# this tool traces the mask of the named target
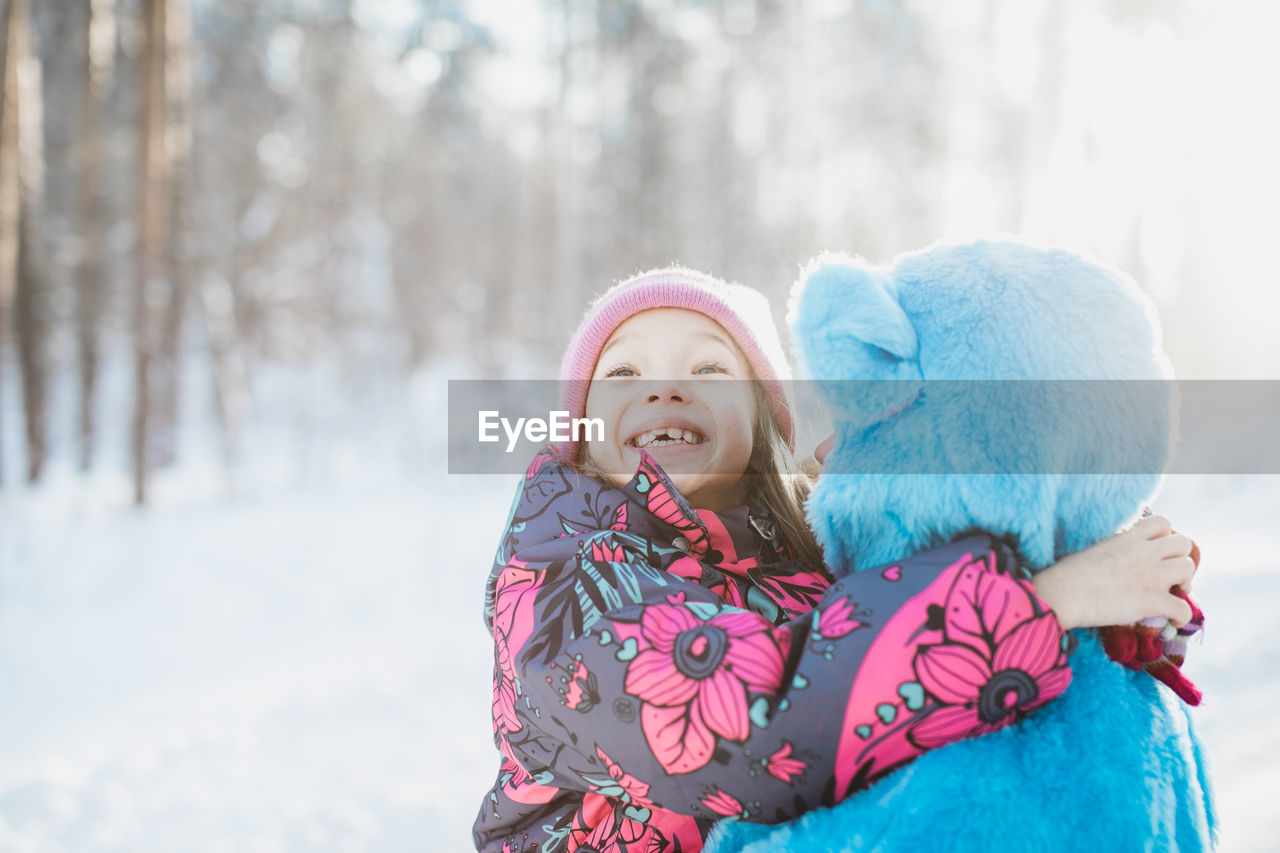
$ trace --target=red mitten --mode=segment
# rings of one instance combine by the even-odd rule
[[[1155,662],[1147,667],[1147,671],[1154,677],[1168,686],[1188,705],[1197,706],[1201,701],[1202,693],[1186,676],[1181,673],[1180,669],[1169,661],[1165,660]]]

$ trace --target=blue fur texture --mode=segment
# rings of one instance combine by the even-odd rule
[[[1007,238],[963,244],[938,244],[879,268],[840,254],[816,258],[794,288],[788,317],[800,374],[819,381],[833,413],[837,438],[808,506],[809,519],[837,574],[901,559],[974,526],[1013,537],[1035,570],[1108,536],[1136,517],[1155,491],[1172,441],[1176,396],[1173,382],[1093,383],[1087,407],[1069,395],[1037,393],[1040,383],[982,383],[980,389],[934,380],[1171,380],[1153,307],[1128,276],[1076,255]],[[1194,851],[1212,849],[1217,829],[1202,749],[1190,712],[1165,686],[1108,660],[1091,632],[1080,631],[1067,692],[1017,726],[929,752],[866,791],[786,825],[720,824],[708,840],[708,853],[870,850],[1001,850]],[[886,461],[931,470],[971,470],[973,461],[986,458],[1016,470],[1050,473],[886,474]],[[869,388],[821,380],[888,379]]]

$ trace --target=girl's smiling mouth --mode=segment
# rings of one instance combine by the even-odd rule
[[[678,445],[698,445],[703,443],[707,440],[705,436],[695,430],[674,426],[664,426],[649,429],[634,436],[625,442],[628,447],[648,449]]]
[[[651,450],[656,448],[703,445],[710,441],[705,427],[683,414],[655,412],[646,419],[630,428],[630,437],[623,442],[624,446],[637,449],[642,448]]]

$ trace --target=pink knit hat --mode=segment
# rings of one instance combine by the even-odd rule
[[[690,269],[675,266],[644,272],[615,285],[597,298],[585,315],[566,350],[561,364],[562,406],[572,418],[583,417],[590,380],[603,347],[617,327],[634,315],[653,308],[681,308],[696,311],[717,322],[740,348],[773,405],[774,417],[789,447],[794,447],[792,405],[786,381],[792,377],[767,299],[760,292],[740,284],[732,284]],[[569,459],[576,459],[576,441],[561,446]]]

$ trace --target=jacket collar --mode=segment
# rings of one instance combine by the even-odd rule
[[[716,564],[734,564],[745,558],[757,556],[761,539],[772,539],[775,527],[767,508],[754,496],[744,504],[717,512],[692,507],[651,454],[641,448],[640,461],[632,478],[620,488],[629,498],[648,509],[658,530],[668,534],[673,542],[685,541],[691,555]]]

